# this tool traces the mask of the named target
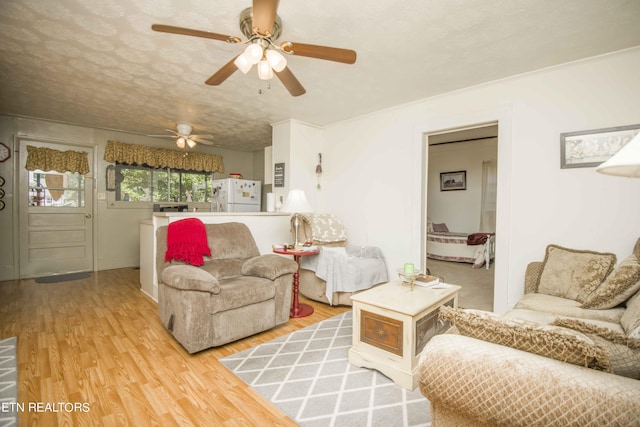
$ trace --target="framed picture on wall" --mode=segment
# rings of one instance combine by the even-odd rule
[[[595,167],[607,160],[615,154],[640,132],[640,124],[623,126],[593,130],[563,133],[560,134],[561,152],[561,168],[572,168]]]
[[[466,190],[467,185],[466,176],[466,171],[456,171],[454,172],[444,172],[440,173],[440,191]]]

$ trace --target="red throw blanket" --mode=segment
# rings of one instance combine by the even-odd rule
[[[467,238],[467,245],[475,245],[484,244],[487,240],[489,235],[493,235],[496,233],[471,233]]]
[[[168,225],[167,242],[167,250],[165,254],[165,261],[170,262],[174,259],[196,266],[200,266],[204,264],[204,260],[203,255],[211,256],[211,251],[208,244],[205,224],[199,219],[195,218],[188,218],[172,222]]]

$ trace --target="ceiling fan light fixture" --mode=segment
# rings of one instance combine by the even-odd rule
[[[246,58],[249,63],[253,64],[257,64],[262,59],[263,55],[263,50],[262,46],[258,43],[252,43],[248,45],[243,54]]]
[[[268,80],[272,78],[273,78],[273,70],[268,60],[264,59],[265,60],[261,60],[258,64],[258,75],[261,80]]]
[[[181,149],[185,147],[185,138],[183,137],[179,137],[176,141],[176,145]]]
[[[287,65],[287,60],[282,54],[275,50],[269,49],[266,53],[266,58],[271,66],[271,68],[277,72],[281,72]]]
[[[241,54],[235,59],[234,64],[242,73],[246,74],[249,72],[253,65],[249,60],[245,54]]]
[[[189,147],[190,148],[194,148],[196,146],[196,142],[193,140],[187,137],[186,142]]]

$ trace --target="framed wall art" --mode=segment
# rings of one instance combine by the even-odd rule
[[[572,168],[595,167],[599,165],[610,158],[624,146],[640,132],[640,124],[623,126],[583,131],[563,133],[560,134],[561,164],[561,168]]]
[[[444,172],[440,173],[440,191],[466,190],[467,186],[466,175],[466,171],[456,171],[454,172]]]

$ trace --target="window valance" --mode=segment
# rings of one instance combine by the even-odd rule
[[[104,160],[112,163],[116,162],[131,165],[144,165],[156,168],[168,168],[206,172],[216,172],[223,173],[224,171],[222,156],[193,152],[154,148],[143,145],[123,143],[118,141],[108,141],[105,152]]]
[[[25,168],[28,170],[55,171],[60,173],[69,172],[84,174],[89,173],[88,152],[68,151],[61,151],[43,147],[27,146],[27,156]]]

